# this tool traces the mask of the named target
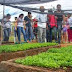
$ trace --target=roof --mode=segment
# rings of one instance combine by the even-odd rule
[[[2,5],[7,4],[36,4],[48,2],[54,1],[56,0],[0,0],[0,4],[4,4]]]

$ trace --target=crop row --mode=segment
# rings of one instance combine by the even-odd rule
[[[0,53],[9,52],[24,51],[25,50],[36,48],[44,47],[57,45],[59,44],[55,43],[34,43],[30,44],[26,43],[25,44],[21,44],[11,45],[6,45],[0,46]]]
[[[25,65],[34,66],[44,67],[53,68],[57,68],[64,67],[62,68],[68,67],[72,67],[72,46],[67,46],[69,47],[64,47],[63,49],[63,47],[59,49],[55,49],[55,48],[50,49],[46,52],[41,53],[37,55],[31,56],[29,56],[23,59],[18,59],[15,61],[16,63]]]

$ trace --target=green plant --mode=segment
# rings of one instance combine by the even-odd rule
[[[67,46],[69,47],[63,47],[59,49],[56,48],[55,50],[55,48],[51,49],[50,49],[46,52],[41,53],[37,55],[31,56],[29,56],[23,59],[19,59],[15,60],[15,62],[20,64],[34,66],[46,67],[51,68],[58,68],[63,67],[65,70],[67,66],[68,68],[69,66],[72,67],[72,46]]]
[[[57,43],[35,43],[31,44],[25,43],[26,44],[22,44],[10,45],[6,45],[0,46],[0,53],[7,52],[11,52],[22,51],[30,49],[43,47],[51,46],[58,45]]]

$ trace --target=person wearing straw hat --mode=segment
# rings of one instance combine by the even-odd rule
[[[44,14],[45,9],[44,6],[40,6],[40,12],[42,13],[37,15],[38,25],[38,42],[41,43],[45,42],[46,36],[46,28],[47,16],[48,15]]]

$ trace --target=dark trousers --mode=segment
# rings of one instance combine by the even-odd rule
[[[62,42],[61,41],[61,35],[62,25],[62,21],[58,21],[57,23],[58,27],[57,26],[58,38],[58,43]]]
[[[55,27],[52,28],[50,28],[50,39],[49,37],[50,40],[48,41],[52,42],[52,37],[53,33],[52,35],[52,29],[54,33],[54,38],[57,43],[57,28]]]

